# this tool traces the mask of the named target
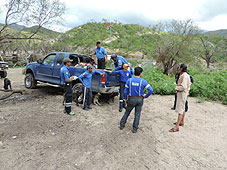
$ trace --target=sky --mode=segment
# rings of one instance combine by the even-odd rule
[[[103,20],[101,19],[106,19],[113,22],[118,21],[124,24],[138,24],[146,26],[152,25],[157,23],[161,20],[167,20],[176,19],[178,20],[193,19],[198,26],[202,29],[208,31],[222,29],[227,29],[227,5],[226,0],[110,0],[60,0],[65,3],[66,7],[65,15],[63,16],[64,20],[63,25],[55,25],[53,26],[55,30],[63,32],[65,31],[93,20],[99,22]],[[3,20],[3,13],[0,14],[0,22],[4,21]]]

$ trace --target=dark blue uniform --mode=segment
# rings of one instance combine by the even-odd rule
[[[126,109],[126,111],[120,122],[120,126],[123,127],[124,127],[128,117],[130,114],[133,108],[135,108],[135,116],[133,124],[133,128],[136,132],[137,131],[139,124],[140,117],[143,104],[143,100],[144,98],[148,98],[153,92],[153,90],[151,86],[149,85],[147,81],[141,78],[135,77],[128,79],[125,86],[125,90],[124,92],[125,94],[124,99],[128,101]],[[148,91],[148,92],[144,97],[144,89],[147,89]]]
[[[123,103],[124,93],[125,85],[127,80],[132,77],[132,76],[131,72],[127,70],[126,72],[123,70],[120,70],[116,71],[112,71],[112,74],[120,74],[120,90],[119,88],[120,96],[119,110],[121,113],[123,106],[124,108],[124,101]]]
[[[85,87],[83,87],[84,94],[83,105],[83,109],[87,109],[91,107],[90,106],[92,102],[92,88],[91,90],[92,76],[95,72],[96,73],[100,74],[101,72],[95,70],[90,73],[87,71],[86,71],[77,78],[80,80],[84,85],[85,83]]]
[[[123,65],[125,64],[129,64],[128,63],[125,58],[121,56],[117,56],[117,59],[114,63],[115,68],[114,71],[120,70],[123,69]]]
[[[64,88],[66,101],[65,104],[65,110],[68,115],[71,111],[72,99],[72,82],[66,83],[65,79],[68,78],[72,77],[71,76],[67,66],[63,65],[65,66],[62,66],[60,73],[61,77],[61,81],[63,82],[64,86],[63,86]]]

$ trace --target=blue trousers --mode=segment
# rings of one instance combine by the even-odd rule
[[[67,113],[68,115],[71,111],[72,99],[72,83],[67,83],[65,84],[64,85],[65,96],[66,100],[65,105],[65,110]]]
[[[86,109],[84,108],[89,108],[92,102],[92,92],[91,88],[83,87],[83,96],[84,94],[83,99],[83,108]]]
[[[133,129],[137,130],[139,125],[140,117],[142,109],[143,103],[143,98],[141,97],[129,97],[126,109],[126,111],[122,118],[120,122],[120,126],[125,126],[125,125],[127,121],[128,117],[133,109],[134,107],[135,109],[135,115],[133,125]]]

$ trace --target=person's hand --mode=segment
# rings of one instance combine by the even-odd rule
[[[146,95],[141,96],[145,99],[145,97]]]
[[[124,100],[125,104],[127,104],[128,100]]]
[[[107,57],[105,60],[105,63],[107,63]]]
[[[82,84],[82,86],[85,86],[85,84]]]
[[[103,73],[100,73],[101,76],[103,76]]]
[[[92,55],[93,54],[89,54],[90,58]]]

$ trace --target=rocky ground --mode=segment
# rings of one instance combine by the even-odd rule
[[[110,170],[151,170],[156,169],[165,170],[178,170],[191,169],[210,170],[227,169],[227,107],[221,104],[214,102],[210,102],[198,103],[196,98],[189,98],[189,111],[186,116],[185,126],[181,128],[179,132],[169,134],[168,130],[173,127],[172,123],[176,121],[177,116],[175,112],[170,109],[172,107],[174,96],[164,96],[154,95],[145,101],[141,118],[139,131],[134,135],[131,131],[134,113],[132,113],[124,130],[119,130],[119,122],[123,113],[118,113],[118,104],[117,97],[114,103],[109,104],[103,103],[102,106],[93,106],[92,111],[87,112],[73,104],[72,108],[76,115],[74,116],[69,116],[63,113],[62,98],[63,93],[62,89],[41,84],[37,89],[31,90],[25,89],[23,85],[23,80],[22,69],[10,69],[8,77],[12,82],[12,88],[25,90],[24,95],[15,94],[11,97],[5,100],[0,100],[0,169],[7,170]],[[0,87],[3,87],[3,80],[0,80]],[[0,92],[0,96],[7,95],[3,92]]]

